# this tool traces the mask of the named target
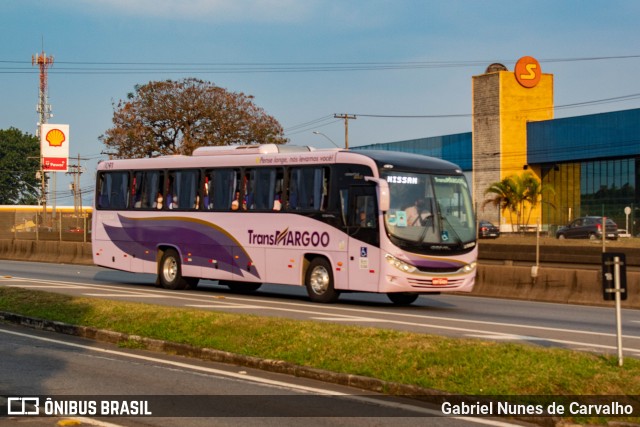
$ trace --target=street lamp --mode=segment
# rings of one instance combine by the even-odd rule
[[[332,143],[335,147],[340,148],[333,140],[323,133],[318,131],[314,131],[311,133],[322,136]]]

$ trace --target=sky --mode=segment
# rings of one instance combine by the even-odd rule
[[[348,0],[0,0],[3,22],[0,31],[0,130],[14,127],[31,134],[36,134],[39,70],[32,65],[32,56],[43,52],[55,58],[49,70],[48,93],[54,116],[48,123],[70,124],[70,157],[82,157],[83,203],[90,203],[95,180],[95,165],[105,157],[99,137],[112,126],[113,106],[138,86],[153,81],[197,77],[232,91],[254,96],[254,103],[279,121],[292,144],[326,148],[344,144],[345,123],[333,115],[357,115],[349,124],[350,147],[471,131],[471,76],[483,74],[489,64],[499,61],[511,71],[519,57],[532,56],[539,60],[543,72],[554,74],[554,100],[557,118],[639,108],[640,98],[637,75],[640,68],[640,1],[629,0]],[[71,176],[59,173],[55,185],[56,202],[60,205],[74,205],[69,188]]]

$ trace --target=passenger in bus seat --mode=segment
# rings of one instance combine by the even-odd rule
[[[427,208],[427,201],[423,198],[418,198],[413,205],[409,207],[405,210],[407,219],[407,226],[426,226],[428,222],[429,217],[432,215]]]
[[[163,196],[161,192],[158,192],[156,199],[156,201],[153,206],[153,208],[158,209],[162,209],[163,205]]]
[[[177,194],[168,194],[167,199],[167,207],[170,209],[178,209],[179,207]]]
[[[238,191],[236,191],[234,200],[233,200],[231,204],[231,208],[233,211],[237,211],[239,209],[240,205],[240,200],[239,202],[240,196],[240,192]]]
[[[278,192],[275,196],[273,207],[273,210],[276,211],[280,211],[282,207],[281,198],[281,192]]]
[[[243,210],[247,210],[247,208],[251,209],[255,209],[254,198],[253,194],[251,191],[250,193],[246,194],[245,199],[243,205]]]

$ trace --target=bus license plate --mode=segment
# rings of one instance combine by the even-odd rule
[[[432,285],[437,286],[443,286],[448,285],[448,278],[433,278],[432,281]]]

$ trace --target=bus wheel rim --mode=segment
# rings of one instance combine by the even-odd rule
[[[171,258],[166,261],[164,265],[164,269],[163,272],[166,279],[171,282],[171,281],[176,280],[175,279],[177,275],[177,263],[175,259]]]
[[[329,273],[325,267],[319,266],[312,271],[310,278],[310,284],[312,289],[314,293],[319,295],[324,293],[329,289],[330,278]]]

